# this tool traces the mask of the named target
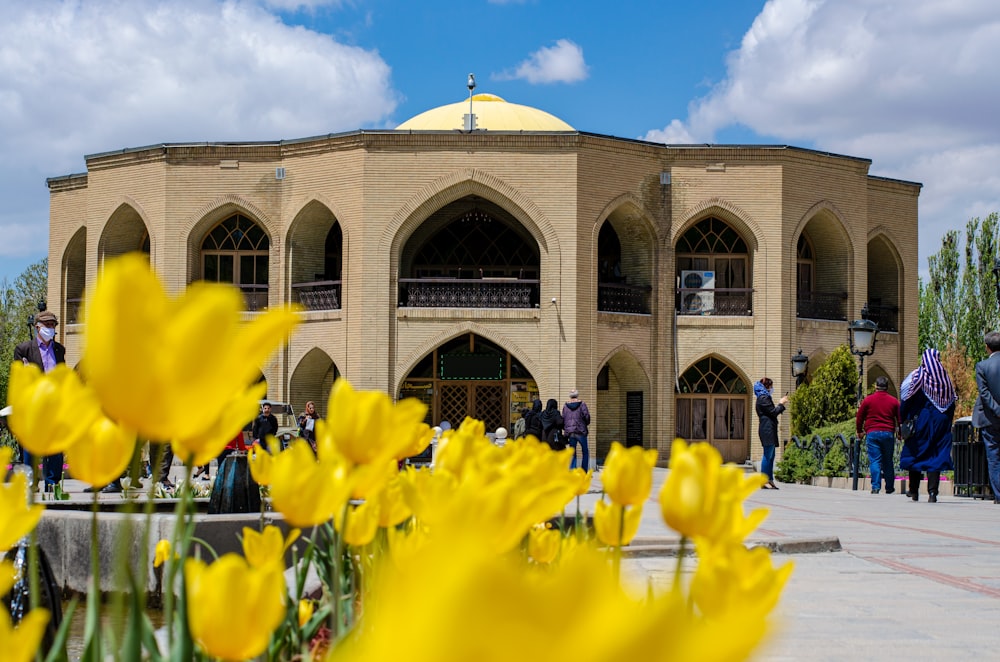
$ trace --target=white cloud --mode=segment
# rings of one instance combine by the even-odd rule
[[[328,6],[338,6],[342,4],[342,0],[261,0],[262,4],[269,8],[284,11],[313,10],[319,7]]]
[[[84,171],[83,155],[162,142],[248,140],[274,140],[385,125],[399,100],[391,85],[390,68],[376,52],[337,43],[332,37],[282,23],[278,17],[253,2],[188,0],[35,0],[0,4],[0,192],[9,210],[12,198],[18,200],[18,214],[4,213],[0,225],[13,230],[3,241],[0,254],[27,254],[47,245],[47,196],[43,178]],[[268,5],[319,5],[319,1],[268,0]],[[33,233],[20,232],[21,227],[32,227]]]
[[[1000,6],[993,0],[779,0],[769,0],[729,59],[727,75],[708,95],[692,103],[686,123],[673,120],[667,129],[650,131],[646,138],[657,140],[687,132],[698,142],[712,142],[717,130],[739,124],[780,140],[873,159],[872,173],[923,182],[920,204],[921,262],[938,249],[945,229],[963,226],[969,216],[981,216],[1000,208],[1000,183],[995,166],[1000,149],[1000,67]]]
[[[570,40],[560,39],[552,47],[542,47],[526,60],[519,64],[513,72],[504,72],[491,76],[495,80],[505,80],[522,79],[534,84],[559,83],[572,83],[584,80],[588,77],[588,68],[585,62],[582,48]]]

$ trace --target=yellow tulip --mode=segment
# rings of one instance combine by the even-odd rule
[[[270,452],[259,444],[255,444],[250,447],[248,454],[248,462],[252,478],[259,484],[263,486],[270,485],[271,479],[271,474],[274,461],[274,456],[280,452],[280,443],[271,444],[269,443]]]
[[[40,505],[29,506],[27,501],[28,487],[27,476],[23,473],[17,472],[12,477],[9,483],[0,484],[0,552],[6,551],[16,545],[19,540],[35,528],[43,513],[44,507]]]
[[[3,651],[3,659],[9,662],[28,662],[36,659],[36,653],[39,649],[47,625],[50,618],[50,613],[42,608],[33,609],[19,622],[16,628],[12,624],[8,611],[0,606],[0,645]]]
[[[574,496],[582,496],[588,493],[592,483],[593,474],[593,470],[589,470],[584,472],[582,468],[577,467],[569,471],[577,482],[574,491]]]
[[[613,502],[620,505],[639,505],[649,497],[652,484],[652,470],[656,463],[658,452],[654,449],[646,450],[638,446],[626,448],[617,442],[612,442],[611,449],[606,457],[602,479],[604,491]]]
[[[368,499],[378,494],[391,479],[399,474],[398,464],[396,460],[391,458],[387,458],[373,463],[353,466],[350,472],[350,476],[352,487],[351,497],[355,499]]]
[[[355,547],[360,547],[368,544],[373,540],[379,523],[378,503],[366,502],[358,506],[351,506],[346,516],[346,529],[342,530],[342,524],[340,516],[334,518],[335,528],[343,534],[345,543]]]
[[[179,298],[170,298],[143,255],[131,254],[105,262],[102,273],[88,299],[82,363],[88,385],[95,390],[107,415],[121,424],[134,429],[145,439],[198,440],[217,426],[219,414],[256,379],[259,368],[291,333],[299,318],[293,309],[272,310],[255,316],[253,322],[242,323],[244,301],[237,287],[203,282],[193,283]],[[205,348],[206,336],[211,338],[211,349]]]
[[[435,434],[433,429],[425,423],[420,423],[407,429],[412,436],[407,445],[405,445],[397,455],[395,459],[402,460],[422,453],[430,444]],[[405,400],[400,403],[401,406]]]
[[[91,426],[88,434],[66,451],[66,461],[72,468],[73,477],[84,481],[93,486],[107,485],[121,476],[131,460],[136,444],[136,436],[135,432],[122,427],[104,416],[100,416]]]
[[[243,558],[235,554],[226,554],[210,565],[196,559],[188,559],[185,564],[185,573],[188,603],[188,622],[193,639],[208,656],[231,660],[244,660],[258,656],[266,650],[271,634],[283,622],[286,612],[285,604],[286,588],[282,570],[277,567],[256,568],[249,566]],[[233,596],[238,596],[240,609],[253,618],[232,618]]]
[[[201,434],[191,437],[174,437],[170,442],[176,456],[186,463],[190,461],[193,466],[206,464],[216,457],[244,426],[250,420],[254,417],[259,408],[259,402],[266,392],[266,383],[262,382],[248,388],[231,399],[223,408],[210,426],[202,430]],[[272,448],[278,444],[271,444]]]
[[[378,525],[383,528],[394,527],[401,523],[411,516],[412,511],[403,496],[403,490],[400,477],[402,474],[397,473],[375,497],[378,504],[379,520]]]
[[[413,439],[423,427],[427,406],[414,399],[406,399],[394,405],[387,394],[377,391],[355,391],[347,379],[339,378],[331,390],[328,407],[328,419],[317,422],[317,450],[321,456],[331,452],[341,455],[354,464],[369,464],[399,457],[413,444]]]
[[[435,534],[420,548],[385,565],[371,583],[373,599],[365,603],[365,627],[359,628],[330,651],[328,661],[372,662],[405,658],[408,662],[497,662],[522,659],[595,661],[620,660],[745,659],[767,627],[748,633],[739,633],[740,619],[733,617],[711,622],[690,612],[685,600],[674,594],[633,597],[616,582],[604,555],[588,545],[577,545],[569,559],[565,553],[558,564],[526,568],[517,555],[496,555],[465,535],[442,536]],[[502,636],[498,636],[497,623],[502,624]]]
[[[64,364],[59,364],[51,371],[45,374],[34,364],[13,363],[10,369],[8,400],[12,410],[7,420],[12,431],[24,447],[34,455],[42,456],[63,452],[83,437],[100,414],[101,410],[95,393],[82,382],[76,372]]]
[[[680,439],[675,439],[671,451],[670,470],[659,496],[663,517],[667,525],[685,536],[695,538],[703,537],[715,541],[742,541],[766,516],[767,511],[762,509],[755,510],[745,518],[743,514],[743,501],[767,479],[760,474],[747,474],[738,466],[721,464],[721,454],[708,443],[688,444]]]
[[[529,533],[528,546],[528,554],[535,562],[543,564],[551,563],[556,557],[560,549],[561,533],[557,530],[551,529],[544,527],[533,527]]]
[[[314,611],[314,606],[312,600],[300,600],[298,604],[298,623],[301,630],[312,618]]]
[[[169,560],[171,560],[171,552],[172,550],[170,541],[166,539],[160,539],[155,546],[155,554],[153,563],[154,567],[160,567]],[[176,554],[172,556],[175,560],[179,558]]]
[[[691,585],[691,595],[701,612],[712,618],[718,618],[735,611],[742,612],[749,620],[754,614],[759,618],[763,618],[774,608],[793,569],[793,562],[788,562],[776,570],[772,565],[770,552],[762,547],[747,549],[743,544],[713,544],[706,541],[698,541],[697,546],[699,560]],[[752,606],[753,614],[749,613],[748,606]]]
[[[289,548],[300,535],[300,529],[292,529],[286,539],[282,534],[281,529],[272,525],[267,525],[261,533],[248,527],[243,527],[243,544],[244,556],[251,567],[264,568],[274,564],[283,571],[285,567],[285,554]]]
[[[605,545],[616,547],[630,543],[638,531],[641,518],[642,506],[638,505],[627,508],[617,504],[609,504],[603,501],[597,501],[594,517],[594,526],[598,540]]]
[[[271,470],[270,493],[272,506],[283,514],[290,525],[297,527],[311,527],[327,521],[341,512],[348,500],[351,490],[349,467],[346,462],[334,458],[317,461],[308,443],[298,439],[290,447],[273,458]]]

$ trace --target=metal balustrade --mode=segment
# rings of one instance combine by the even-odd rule
[[[849,295],[845,292],[803,292],[799,291],[797,297],[797,317],[804,319],[837,320],[842,321],[847,321],[846,306]]]
[[[292,284],[293,301],[297,302],[309,311],[330,310],[337,310],[341,308],[341,280],[320,280]]]
[[[539,280],[503,277],[474,279],[440,278],[399,278],[399,307],[495,308],[506,309],[529,308],[536,307],[539,303]]]
[[[745,316],[752,316],[753,312],[752,308],[753,288],[718,288],[710,289],[688,288],[677,288],[676,310],[679,315]]]
[[[623,283],[598,283],[598,311],[616,313],[649,314],[650,310],[649,300],[652,289],[650,286],[631,285]]]

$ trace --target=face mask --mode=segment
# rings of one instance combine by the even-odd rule
[[[50,342],[54,338],[56,334],[56,329],[44,326],[43,326],[38,329],[39,336],[42,340],[46,342]]]

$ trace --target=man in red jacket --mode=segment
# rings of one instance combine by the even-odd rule
[[[879,493],[884,473],[887,495],[895,492],[894,459],[895,434],[899,424],[899,400],[887,393],[888,379],[883,376],[876,378],[876,390],[862,401],[856,416],[856,430],[859,437],[865,433],[871,476],[871,492],[875,494]]]

